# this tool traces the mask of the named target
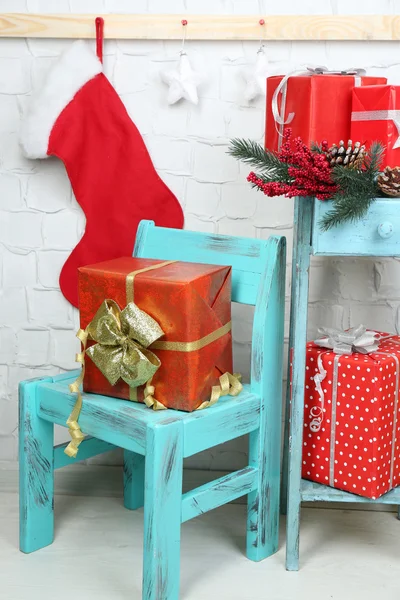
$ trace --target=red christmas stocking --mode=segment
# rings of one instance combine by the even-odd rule
[[[179,202],[157,174],[141,136],[113,87],[102,72],[102,64],[90,47],[85,42],[77,41],[70,46],[50,71],[44,86],[33,99],[21,132],[21,144],[26,155],[30,158],[45,158],[51,154],[63,160],[76,198],[86,216],[86,228],[84,236],[72,252],[63,267],[60,275],[60,286],[64,295],[74,306],[78,305],[77,269],[81,266],[132,254],[138,223],[143,219],[153,220],[160,226],[179,228],[183,227],[183,214]]]

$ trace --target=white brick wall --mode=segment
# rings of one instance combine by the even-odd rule
[[[0,460],[16,460],[17,385],[20,380],[75,367],[74,358],[78,345],[74,335],[78,323],[77,314],[58,291],[58,276],[61,265],[84,231],[84,217],[74,198],[62,164],[58,160],[30,161],[23,158],[17,144],[20,113],[27,104],[33,87],[40,84],[49,66],[68,44],[68,40],[35,40],[1,39],[0,44],[0,419]],[[249,106],[243,99],[243,71],[254,61],[258,44],[251,42],[187,42],[187,48],[196,69],[207,75],[200,91],[200,102],[197,107],[184,103],[171,107],[166,104],[166,91],[158,73],[175,66],[180,43],[176,41],[107,41],[105,46],[105,69],[143,135],[160,175],[177,195],[185,209],[186,227],[195,230],[263,238],[275,233],[287,235],[290,256],[293,211],[291,200],[266,198],[250,189],[244,180],[249,169],[239,165],[226,154],[229,137],[244,136],[262,140],[264,125],[264,103],[261,98]],[[313,259],[311,272],[309,336],[314,335],[320,324],[346,326],[360,322],[386,330],[400,331],[400,294],[397,286],[400,264],[398,260]],[[305,42],[269,42],[268,49],[272,74],[284,72],[305,62],[336,67],[360,66],[368,68],[371,73],[387,75],[393,83],[400,83],[400,50],[395,43]],[[304,1],[285,0],[169,0],[168,12],[181,14],[204,13],[265,14],[323,14],[396,12],[396,0],[366,1],[360,3],[337,0]],[[166,0],[0,0],[0,12],[166,12]],[[192,466],[219,469],[239,467],[245,463],[246,443],[236,441],[191,459]],[[248,375],[252,312],[250,308],[234,306],[236,368]],[[56,439],[66,439],[64,430]]]

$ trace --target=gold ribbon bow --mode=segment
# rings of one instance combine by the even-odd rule
[[[90,338],[98,343],[85,350],[112,386],[121,378],[131,387],[137,387],[149,381],[161,365],[159,358],[147,348],[164,334],[158,323],[149,315],[140,309],[131,301],[122,311],[114,300],[105,300],[100,307],[87,329]]]
[[[79,445],[85,437],[78,423],[78,419],[82,406],[82,395],[80,391],[80,386],[83,382],[85,370],[85,353],[89,355],[97,367],[113,386],[121,377],[131,388],[135,388],[146,383],[145,396],[145,403],[155,409],[166,408],[153,397],[154,387],[150,385],[151,379],[161,364],[159,358],[147,348],[165,333],[154,319],[131,302],[121,311],[117,303],[112,300],[105,300],[98,310],[94,318],[85,330],[79,329],[77,336],[83,345],[83,351],[76,355],[76,361],[82,364],[82,370],[78,379],[69,386],[70,391],[77,394],[77,400],[72,412],[67,421],[71,441],[65,450],[66,454],[71,457],[76,457]],[[89,337],[97,343],[86,350],[87,341]]]

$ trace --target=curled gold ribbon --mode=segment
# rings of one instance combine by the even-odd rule
[[[64,451],[70,458],[75,458],[78,452],[78,447],[85,437],[80,428],[78,421],[79,416],[82,406],[82,395],[80,389],[80,387],[83,381],[85,372],[85,358],[84,360],[88,335],[86,330],[79,329],[76,335],[83,345],[83,352],[76,354],[76,361],[81,363],[82,367],[80,375],[73,383],[68,386],[71,393],[77,393],[77,398],[74,407],[67,421],[68,429],[71,437],[71,441]]]
[[[159,401],[154,397],[155,388],[152,384],[151,380],[149,380],[145,388],[144,393],[144,402],[148,408],[151,408],[156,411],[159,410],[164,410],[168,408],[165,405]]]
[[[201,410],[209,407],[216,403],[221,397],[226,395],[237,396],[242,391],[243,387],[241,380],[241,375],[237,373],[232,374],[227,372],[219,377],[220,384],[212,387],[210,399],[201,403],[199,407],[195,410]],[[147,384],[144,393],[144,403],[150,408],[154,410],[162,410],[168,408],[163,404],[154,398],[155,389],[150,380]]]
[[[218,401],[220,397],[228,395],[232,396],[236,396],[242,391],[243,387],[241,380],[241,375],[237,373],[231,374],[227,372],[219,377],[220,384],[216,386],[212,386],[211,396],[209,400],[202,403],[196,410],[201,410],[210,407]]]

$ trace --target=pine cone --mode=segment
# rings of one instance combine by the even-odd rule
[[[365,145],[361,145],[361,143],[357,142],[353,145],[352,140],[348,140],[347,149],[342,139],[337,147],[334,143],[325,154],[331,167],[338,165],[354,169],[360,169],[367,154],[365,149]]]
[[[397,166],[392,169],[391,167],[387,166],[382,173],[378,174],[377,182],[380,189],[384,194],[393,197],[400,197],[400,167]]]

